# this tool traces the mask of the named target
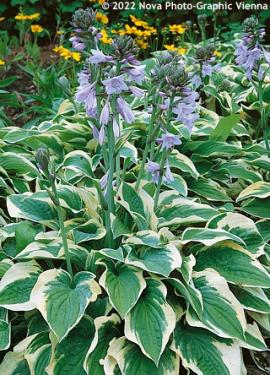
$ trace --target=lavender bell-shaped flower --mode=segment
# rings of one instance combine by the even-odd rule
[[[88,62],[91,64],[99,64],[103,63],[112,62],[114,61],[112,56],[105,55],[103,52],[97,49],[92,49],[91,52],[92,56],[88,58]]]
[[[174,178],[171,171],[168,159],[167,158],[166,163],[165,173],[163,177],[163,181],[168,184],[169,183],[174,181]]]
[[[119,94],[123,92],[128,90],[128,87],[126,83],[125,84],[125,79],[124,75],[119,75],[121,76],[116,76],[102,81],[103,84],[108,95],[117,94]]]
[[[127,103],[122,97],[118,97],[117,100],[117,108],[122,118],[129,124],[131,124],[134,120],[134,115],[131,109]]]
[[[72,45],[73,48],[78,51],[81,52],[85,49],[86,46],[85,45],[82,41],[78,36],[74,36],[69,39],[71,41]]]
[[[182,143],[180,139],[175,135],[167,131],[166,132],[162,134],[161,138],[157,139],[157,142],[162,144],[162,149],[167,149],[165,150],[172,149],[175,145],[179,145]]]
[[[109,121],[110,112],[109,101],[109,97],[108,97],[102,110],[100,116],[100,124],[103,125],[107,125]]]
[[[152,178],[152,180],[154,183],[158,183],[160,176],[160,165],[157,163],[152,161],[148,161],[147,165],[146,166],[147,171],[151,174]]]

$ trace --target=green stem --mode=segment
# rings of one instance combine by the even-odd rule
[[[263,132],[263,136],[266,148],[269,152],[270,146],[269,148],[268,135],[268,127],[266,122],[265,111],[263,100],[263,82],[261,81],[260,80],[258,88],[258,92],[260,108],[261,115],[260,122],[261,128]]]
[[[66,230],[64,224],[63,212],[60,203],[57,190],[54,179],[51,184],[52,189],[55,199],[55,203],[58,216],[59,225],[63,244],[65,256],[67,267],[67,269],[70,275],[72,280],[73,280],[73,273],[70,255],[68,246]]]
[[[164,171],[165,164],[166,160],[167,153],[165,149],[164,149],[162,153],[162,157],[160,165],[160,174],[159,178],[155,195],[154,200],[154,211],[156,210],[158,203],[161,187]]]

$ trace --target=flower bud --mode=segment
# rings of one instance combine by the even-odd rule
[[[50,157],[49,152],[47,148],[40,147],[37,151],[36,154],[36,159],[38,166],[39,169],[46,174],[50,173],[49,172],[49,167]]]

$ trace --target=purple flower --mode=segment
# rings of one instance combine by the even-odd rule
[[[92,56],[88,58],[88,62],[92,64],[98,64],[102,63],[111,62],[113,61],[113,58],[114,57],[105,55],[102,51],[98,50],[91,49]]]
[[[119,138],[120,134],[120,128],[118,123],[116,119],[114,117],[113,120],[113,130],[115,138]]]
[[[96,109],[97,105],[96,97],[95,84],[91,84],[89,83],[78,87],[77,92],[75,96],[76,100],[80,103],[84,103],[86,111],[92,113],[92,111]]]
[[[174,178],[171,172],[171,171],[168,159],[166,161],[166,166],[165,173],[163,177],[163,181],[168,184],[169,183],[175,180],[174,179]]]
[[[158,163],[150,161],[149,160],[146,166],[147,171],[151,174],[153,182],[156,183],[158,183],[160,176],[160,165]]]
[[[107,125],[109,121],[110,110],[109,105],[109,97],[106,101],[104,106],[101,112],[100,117],[100,121],[101,125]]]
[[[127,103],[122,97],[118,97],[117,100],[117,108],[122,118],[129,124],[131,124],[134,120],[134,115],[131,109]]]
[[[202,84],[202,81],[200,77],[198,76],[200,75],[194,75],[191,80],[191,83],[195,89],[199,88]]]
[[[267,63],[270,64],[270,52],[264,51],[264,56]]]
[[[122,75],[118,76],[115,76],[115,77],[104,80],[102,82],[108,95],[115,94],[119,94],[123,92],[128,90],[128,87],[124,80],[124,76]]]
[[[162,144],[162,149],[167,149],[167,150],[172,148],[176,145],[180,145],[182,143],[180,139],[175,135],[166,131],[164,134],[162,134],[161,138],[157,139],[157,142]]]
[[[99,132],[99,138],[98,136],[99,144],[102,145],[103,145],[105,140],[105,127],[106,126],[102,125]]]
[[[263,80],[264,76],[264,71],[261,65],[260,66],[258,72],[258,78],[261,82]]]
[[[206,63],[202,65],[202,76],[203,78],[207,76],[211,77],[210,76],[212,75],[213,71],[213,69],[211,65]]]
[[[128,75],[130,80],[134,81],[139,84],[140,84],[143,82],[145,75],[144,73],[145,65],[140,65],[138,66],[126,69]]]
[[[100,179],[100,184],[101,188],[103,191],[106,190],[108,182],[109,171],[107,171],[104,176]]]
[[[236,60],[237,64],[241,66],[246,72],[248,79],[251,80],[252,78],[252,72],[256,65],[259,61],[261,57],[261,50],[257,44],[254,48],[250,49],[243,43],[245,42],[241,42],[238,46],[236,50],[236,56],[237,56]]]
[[[78,73],[78,81],[80,86],[84,86],[88,84],[89,84],[91,76],[90,75],[88,71],[86,70],[82,70],[82,71]]]
[[[92,129],[92,131],[94,139],[98,139],[99,137],[99,132],[96,126],[93,126]]]
[[[69,39],[72,43],[72,47],[76,50],[81,52],[82,51],[84,50],[86,46],[85,45],[78,36],[74,36]]]
[[[191,91],[188,95],[182,98],[177,99],[176,102],[175,106],[173,108],[173,113],[177,115],[176,121],[182,122],[187,128],[191,133],[191,131],[194,123],[199,117],[198,113],[197,112],[197,103],[196,101],[198,97],[197,93]]]
[[[135,86],[129,86],[129,88],[133,95],[140,98],[144,96],[144,90],[141,89]]]

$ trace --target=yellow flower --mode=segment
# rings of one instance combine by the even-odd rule
[[[55,33],[58,35],[63,35],[64,33],[64,31],[63,30],[59,30]]]
[[[180,24],[176,25],[178,24],[172,24],[174,25],[169,25],[169,28],[172,33],[174,33],[183,34],[185,31],[187,29]]]
[[[177,46],[176,48],[174,44],[170,45],[164,45],[165,49],[169,50],[170,51],[177,51]]]
[[[102,37],[99,39],[105,44],[111,44],[112,42],[112,38],[109,38],[108,34],[105,29],[102,29],[101,31]]]
[[[137,19],[135,16],[131,15],[130,14],[130,18],[133,23],[137,26],[146,28],[147,26],[148,28],[148,23],[144,21]]]
[[[37,24],[33,25],[31,25],[31,31],[34,33],[39,33],[43,31],[43,27]]]
[[[5,17],[0,17],[0,22],[1,22],[5,20]]]
[[[5,61],[4,61],[0,59],[0,65],[5,65]]]
[[[75,52],[71,51],[68,49],[62,46],[55,46],[57,47],[53,48],[53,51],[57,53],[66,60],[71,59],[72,59],[78,62],[81,60],[81,54],[79,52]]]
[[[96,19],[97,21],[102,23],[103,24],[108,24],[109,20],[107,16],[100,12],[97,12],[96,15]]]
[[[148,43],[143,40],[144,39],[136,38],[135,41],[139,48],[143,49],[147,49],[148,47]]]
[[[104,0],[89,0],[89,2],[93,3],[98,2],[99,5],[101,5],[106,1]]]
[[[181,55],[184,55],[186,52],[187,51],[186,48],[180,47],[182,48],[178,48],[177,52]]]
[[[25,15],[22,13],[18,13],[15,17],[16,20],[23,21],[32,20],[36,20],[40,18],[40,13],[34,13],[30,15]]]
[[[215,50],[213,54],[215,55],[213,56],[220,57],[222,56],[221,52],[220,52],[216,50]]]

